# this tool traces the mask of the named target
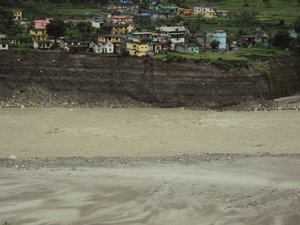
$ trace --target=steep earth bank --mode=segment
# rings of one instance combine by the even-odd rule
[[[115,56],[104,56],[84,54],[70,54],[55,52],[0,52],[0,95],[3,102],[6,98],[13,99],[9,105],[13,105],[22,99],[29,92],[33,98],[42,95],[39,105],[59,105],[63,104],[78,105],[109,105],[110,101],[106,102],[102,99],[112,99],[111,102],[123,103],[127,101],[131,104],[145,106],[144,102],[165,107],[184,106],[192,106],[216,108],[240,103],[250,99],[263,99],[269,96],[269,78],[250,68],[232,69],[228,71],[223,71],[214,66],[199,62],[188,61],[182,62],[165,62],[157,60]],[[34,102],[27,99],[21,103],[27,106],[34,106]],[[67,99],[67,103],[54,104],[62,99]],[[20,95],[20,99],[13,100]]]

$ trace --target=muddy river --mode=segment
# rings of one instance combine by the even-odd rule
[[[176,109],[85,109],[77,108],[73,109],[61,108],[35,108],[33,109],[0,109],[0,157],[6,157],[10,155],[21,157],[39,156],[43,157],[64,156],[84,156],[88,157],[99,156],[157,156],[187,154],[195,154],[203,152],[218,153],[248,153],[267,152],[276,154],[281,153],[300,153],[300,111],[242,112],[229,111],[225,112],[199,111]]]
[[[300,113],[296,111],[246,112],[220,112],[173,109],[108,109],[27,108],[23,109],[0,109],[0,224],[19,225],[87,225],[242,225],[300,225]],[[13,154],[15,159],[6,159]]]

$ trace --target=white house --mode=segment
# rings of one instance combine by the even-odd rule
[[[189,32],[188,31],[186,27],[182,26],[162,26],[158,28],[157,27],[158,32],[162,35],[160,36],[165,36],[169,38],[171,42],[171,50],[175,50],[176,45],[179,44],[184,44],[185,42],[185,34]]]
[[[218,16],[216,9],[204,6],[205,7],[201,6],[197,6],[199,7],[194,7],[194,14],[198,15],[202,15],[204,17],[213,18]]]
[[[90,22],[92,23],[92,27],[99,28],[104,24],[104,20],[101,18],[95,18]]]
[[[8,48],[8,43],[2,42],[0,42],[0,51],[3,50],[8,50],[9,46]]]
[[[113,43],[109,42],[104,43],[100,42],[97,44],[96,44],[92,42],[90,45],[91,49],[92,48],[94,53],[107,54],[113,54],[115,51],[115,47]]]

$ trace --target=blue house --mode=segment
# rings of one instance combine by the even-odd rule
[[[129,2],[129,0],[118,0],[118,3],[121,4],[128,4]]]
[[[217,31],[215,32],[210,32],[206,34],[206,44],[209,45],[212,41],[216,41],[220,43],[219,44],[218,48],[219,50],[223,50],[226,49],[227,45],[227,36],[226,32],[222,31]]]

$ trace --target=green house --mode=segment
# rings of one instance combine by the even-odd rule
[[[190,46],[186,48],[186,53],[191,54],[195,54],[196,55],[200,54],[200,48],[196,46]]]
[[[158,4],[154,6],[154,10],[157,12],[177,12],[178,8],[177,6],[171,5],[162,5]]]

